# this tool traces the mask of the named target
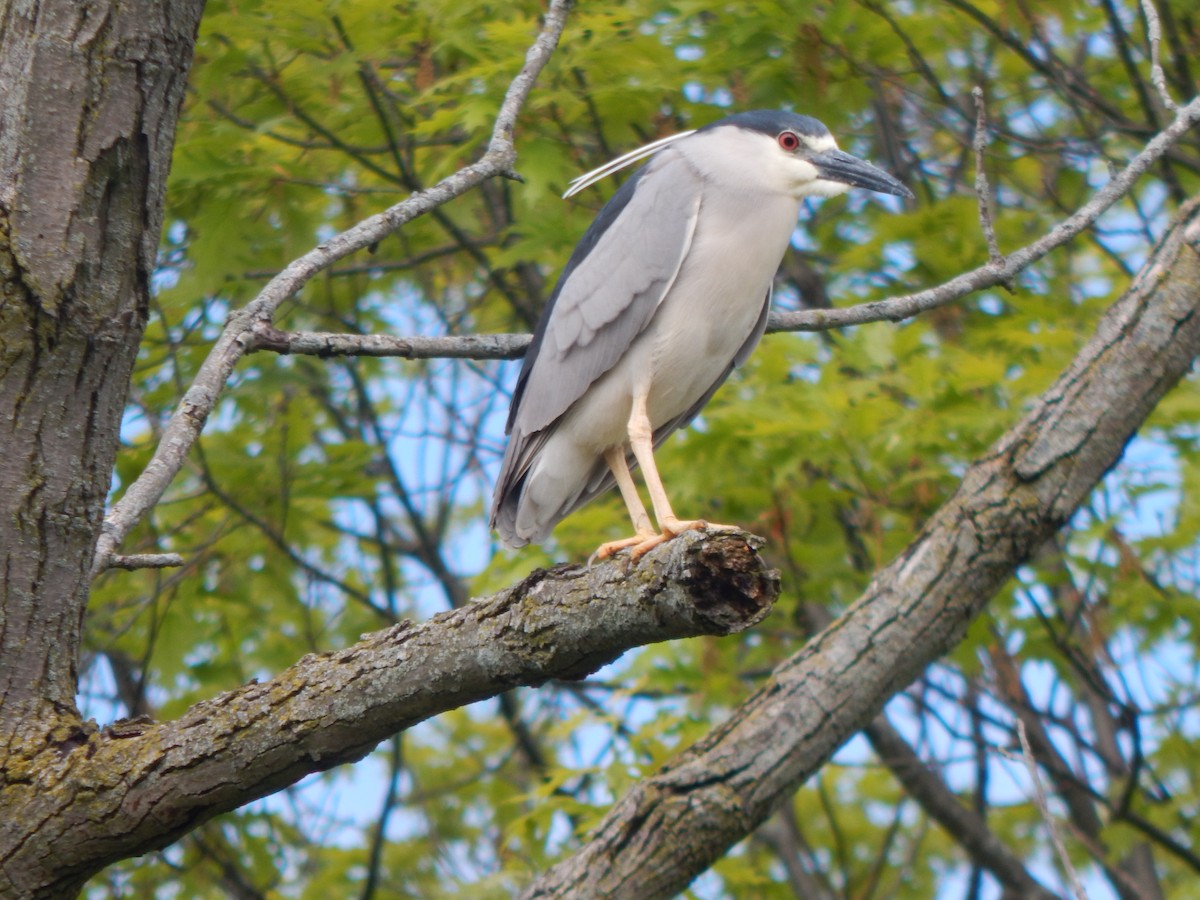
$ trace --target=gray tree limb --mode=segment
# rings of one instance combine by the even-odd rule
[[[329,357],[341,356],[394,357],[409,359],[454,358],[477,359],[515,359],[524,355],[531,340],[530,334],[480,334],[425,337],[421,336],[401,337],[385,334],[357,334],[314,332],[285,332],[267,323],[260,323],[254,328],[251,349],[269,351],[285,355],[296,354]]]
[[[959,488],[902,555],[876,575],[861,598],[846,613],[775,670],[768,682],[726,722],[621,799],[577,852],[537,878],[524,898],[608,897],[645,899],[672,896],[759,825],[851,736],[872,721],[887,700],[960,640],[969,623],[1025,559],[1069,518],[1113,464],[1161,397],[1187,373],[1200,350],[1200,201],[1189,202],[1123,297],[1112,306],[1069,368],[1014,428],[968,470]]]
[[[745,629],[765,617],[779,593],[778,573],[768,570],[755,551],[762,539],[728,533],[711,538],[692,532],[649,554],[632,570],[624,557],[591,567],[568,566],[536,571],[514,587],[416,625],[407,622],[363,637],[360,643],[332,654],[309,655],[266,683],[250,684],[196,705],[177,721],[128,720],[101,730],[87,726],[70,738],[6,760],[9,770],[20,774],[0,794],[0,895],[27,898],[72,896],[88,877],[110,863],[167,845],[211,817],[291,785],[306,775],[362,758],[383,739],[436,714],[524,685],[584,677],[636,645],[706,634],[723,635]]]

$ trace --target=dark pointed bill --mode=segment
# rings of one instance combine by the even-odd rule
[[[864,160],[839,150],[831,150],[814,154],[808,157],[808,161],[817,167],[820,177],[824,179],[870,190],[912,199],[914,195],[907,187],[889,174]]]

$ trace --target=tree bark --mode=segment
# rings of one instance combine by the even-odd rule
[[[767,818],[850,737],[877,716],[887,700],[960,640],[971,620],[1028,556],[1070,517],[1116,460],[1161,397],[1186,374],[1200,350],[1200,201],[1189,202],[1123,297],[1103,317],[1095,334],[1068,369],[1025,418],[969,469],[959,489],[900,557],[880,572],[852,608],[789,660],[725,723],[654,775],[638,784],[614,807],[581,848],[535,881],[524,898],[612,897],[644,899],[673,896]]]
[[[75,702],[79,646],[92,557],[110,481],[131,370],[143,332],[174,134],[203,1],[119,2],[112,0],[6,0],[0,4],[0,532],[0,791],[10,799],[33,784],[46,753],[67,755],[84,734]],[[7,842],[38,827],[22,806],[0,801],[0,840]]]
[[[120,3],[109,0],[9,0],[0,9],[0,443],[0,517],[5,535],[0,554],[0,742],[10,754],[34,750],[44,740],[69,741],[79,725],[75,702],[78,651],[91,559],[109,486],[131,370],[144,327],[174,133],[203,1]],[[10,762],[3,777],[17,777]]]
[[[767,614],[778,593],[778,574],[768,570],[744,536],[690,534],[669,543],[630,569],[625,557],[592,567],[570,566],[535,573],[511,589],[416,625],[405,623],[364,637],[359,644],[331,655],[307,656],[269,682],[246,686],[197,705],[175,722],[128,721],[80,735],[75,742],[45,748],[26,762],[22,782],[0,786],[0,893],[26,897],[71,896],[88,877],[111,862],[164,846],[213,816],[277,791],[311,773],[362,758],[381,740],[431,716],[519,686],[588,675],[635,645],[705,634],[723,635],[749,627]]]

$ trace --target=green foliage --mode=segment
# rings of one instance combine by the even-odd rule
[[[558,685],[442,715],[350,772],[327,775],[223,818],[160,854],[118,866],[91,884],[90,896],[300,896],[441,897],[504,897],[567,851],[628,787],[721,722],[814,628],[810,605],[836,616],[919,531],[963,473],[1063,370],[1161,231],[1174,203],[1200,187],[1195,139],[1094,230],[1001,288],[902,324],[872,324],[834,333],[770,336],[689,431],[668,441],[658,458],[679,513],[738,523],[764,535],[787,592],[771,619],[740,639],[687,641],[635,651],[582,685]],[[581,3],[521,117],[516,136],[523,184],[487,183],[312,282],[280,312],[282,329],[396,334],[529,330],[570,250],[613,186],[606,181],[569,204],[557,199],[570,177],[646,140],[717,119],[731,108],[792,107],[823,119],[849,148],[900,174],[919,196],[903,208],[852,195],[805,211],[801,255],[839,307],[939,283],[988,260],[973,190],[971,86],[984,85],[992,128],[986,166],[997,196],[995,231],[1002,252],[1027,244],[1082,202],[1156,127],[1119,59],[1106,5],[1075,0],[1036,13],[1015,2],[657,3]],[[125,549],[182,552],[188,564],[178,572],[109,573],[94,592],[88,624],[93,714],[175,716],[192,703],[404,617],[424,617],[558,560],[578,560],[630,527],[618,497],[605,497],[562,523],[549,547],[494,553],[482,526],[514,365],[257,356],[241,363],[185,472]],[[209,0],[172,171],[158,292],[131,396],[116,492],[135,479],[229,313],[314,243],[444,177],[479,155],[543,11],[538,3]],[[1024,859],[1050,859],[1046,827],[1011,752],[1015,711],[1028,701],[1057,722],[1057,739],[1100,797],[1177,836],[1195,822],[1198,788],[1196,547],[1200,526],[1199,394],[1189,381],[1162,403],[1145,438],[1070,528],[1025,569],[956,650],[888,713],[968,805],[978,785],[972,755],[1022,787],[986,796],[991,830]],[[971,864],[955,836],[941,831],[858,741],[798,794],[776,823],[789,840],[755,836],[719,863],[693,896],[795,897],[784,861],[792,852],[824,886],[843,896],[930,897],[961,881]],[[1092,737],[1106,708],[1141,753],[1138,788],[1125,794],[1125,773],[1103,769]],[[1184,898],[1196,875],[1179,856],[1155,851],[1166,895]],[[1147,832],[1116,820],[1101,833],[1112,861]],[[795,306],[803,284],[786,262],[777,303]],[[1043,64],[1048,37],[1071,77]],[[1100,867],[1074,842],[1075,863],[1096,878]],[[1126,30],[1134,28],[1135,4],[1122,5]]]

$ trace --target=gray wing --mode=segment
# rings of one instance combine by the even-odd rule
[[[656,449],[675,431],[688,425],[708,403],[734,369],[744,364],[765,333],[771,307],[772,291],[768,289],[760,316],[752,332],[725,371],[693,406],[681,415],[657,428],[653,434],[653,445]],[[595,471],[586,488],[573,505],[563,513],[563,518],[614,486],[615,480],[607,465],[602,463]],[[632,471],[639,465],[630,451],[627,455],[627,463]]]
[[[528,435],[546,428],[570,408],[596,379],[613,367],[650,320],[676,278],[692,240],[700,206],[702,182],[678,154],[668,150],[661,153],[622,188],[599,215],[583,241],[562,276],[521,377],[510,420],[510,430]]]

